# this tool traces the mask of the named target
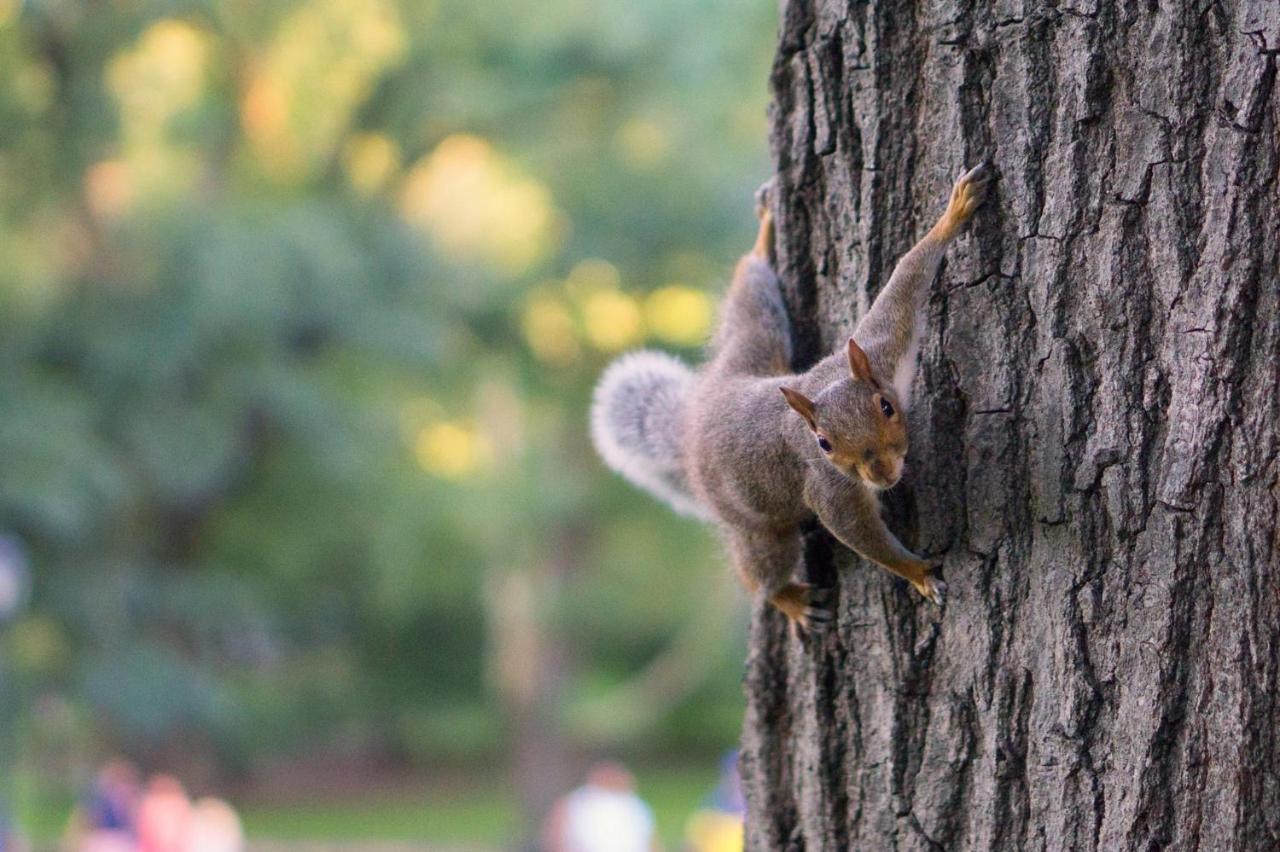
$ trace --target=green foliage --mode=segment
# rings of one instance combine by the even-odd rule
[[[0,528],[28,545],[37,579],[32,610],[0,639],[5,654],[22,663],[31,694],[65,700],[91,721],[98,743],[158,761],[182,743],[235,770],[345,737],[414,761],[462,760],[498,750],[506,736],[488,670],[491,577],[553,561],[572,526],[578,564],[568,581],[544,593],[542,616],[573,645],[579,683],[617,683],[640,669],[698,609],[720,566],[704,530],[675,519],[605,473],[591,455],[584,425],[592,380],[617,346],[608,340],[659,286],[709,287],[751,235],[751,191],[765,173],[763,103],[774,10],[758,3],[417,2],[310,0],[254,5],[231,0],[100,4],[29,3],[0,25],[0,505]],[[649,734],[657,745],[734,737],[737,715],[685,707]],[[698,692],[698,707],[738,707],[738,648],[726,641],[715,674]],[[570,323],[535,347],[529,303],[543,293],[551,321]],[[661,340],[643,319],[624,344]]]

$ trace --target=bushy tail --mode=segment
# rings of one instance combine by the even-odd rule
[[[705,519],[709,516],[691,494],[682,464],[681,428],[695,373],[687,366],[673,357],[655,351],[640,351],[619,358],[605,371],[595,390],[591,416],[592,437],[598,452],[606,463],[633,483],[668,504],[680,514]]]

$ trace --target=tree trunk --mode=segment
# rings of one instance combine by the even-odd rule
[[[790,637],[779,616],[761,609],[753,617],[743,749],[750,849],[1271,849],[1280,847],[1280,483],[1280,219],[1276,79],[1280,8],[1275,2],[1125,3],[1123,11],[1089,0],[1043,5],[1004,0],[994,4],[786,1],[773,81],[772,143],[777,163],[778,262],[798,339],[797,369],[841,343],[898,258],[944,209],[948,188],[965,167],[989,157],[1002,175],[989,201],[951,251],[932,293],[911,422],[908,482],[890,494],[886,515],[909,547],[940,564],[951,593],[942,611],[816,531],[809,537],[806,568],[814,580],[839,583],[838,628],[808,646]]]

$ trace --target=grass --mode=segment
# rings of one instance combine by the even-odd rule
[[[345,841],[364,840],[437,842],[506,847],[516,840],[521,829],[519,807],[513,790],[498,781],[475,782],[442,789],[408,788],[350,796],[341,799],[267,803],[237,801],[249,838],[289,841]],[[636,770],[640,794],[652,807],[666,848],[680,848],[686,819],[716,783],[716,767],[710,763],[705,766],[667,766],[641,767]],[[16,792],[22,828],[42,847],[54,843],[64,829],[74,799],[69,791],[52,789],[28,776]]]
[[[672,767],[641,769],[637,771],[639,792],[654,810],[659,830],[667,849],[681,848],[685,823],[692,812],[709,794],[717,782],[717,768],[713,760],[705,767]]]
[[[364,839],[466,843],[506,846],[516,839],[521,827],[518,805],[513,792],[503,784],[489,783],[441,792],[426,790],[417,792],[401,791],[339,801],[258,806],[250,802],[240,803],[248,837],[278,840],[347,840]],[[659,830],[667,848],[679,848],[687,818],[716,782],[715,766],[701,767],[650,767],[637,770],[639,791],[654,810]]]
[[[427,840],[439,842],[467,842],[500,845],[512,839],[518,831],[519,815],[514,799],[497,788],[473,788],[444,795],[427,791],[414,795],[402,791],[331,802],[280,804],[263,807],[244,802],[242,812],[246,833],[251,838],[268,838],[276,840]]]

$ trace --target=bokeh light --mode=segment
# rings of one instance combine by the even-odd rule
[[[443,421],[424,427],[419,434],[414,447],[419,463],[426,472],[448,479],[461,480],[487,468],[492,459],[492,449],[484,435],[471,426],[457,421]]]
[[[583,315],[586,336],[593,346],[604,352],[619,352],[635,345],[643,339],[644,333],[643,317],[637,300],[628,294],[611,290],[602,290],[588,294],[583,302]]]
[[[684,285],[672,284],[655,290],[646,297],[644,307],[646,323],[654,336],[667,343],[687,347],[695,346],[704,342],[709,332],[712,316],[712,303],[705,292]]]
[[[481,262],[507,275],[521,274],[552,250],[559,235],[559,216],[545,185],[521,173],[487,141],[472,135],[460,134],[448,137],[410,170],[401,192],[400,208],[406,220],[428,232],[442,251],[459,261]]]

